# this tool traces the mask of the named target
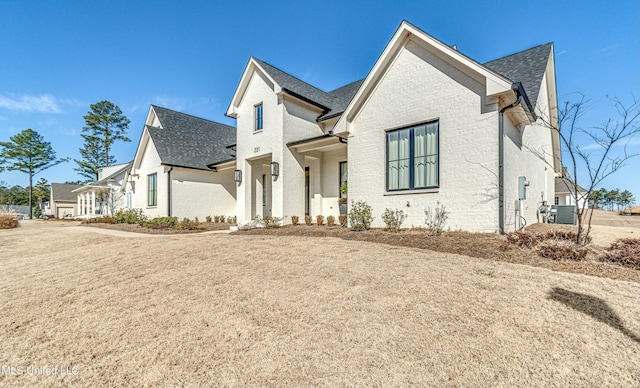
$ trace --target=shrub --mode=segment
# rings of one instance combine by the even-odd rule
[[[330,216],[327,217],[327,225],[330,226],[330,227],[335,225],[335,217],[330,215]]]
[[[179,221],[178,221],[177,217],[157,217],[152,219],[145,222],[144,226],[148,228],[155,229],[168,229],[175,228]]]
[[[291,222],[293,226],[298,225],[299,219],[299,217],[297,216],[291,216]]]
[[[5,208],[0,209],[0,229],[10,229],[15,228],[19,226],[19,222],[16,214],[14,210],[8,207],[3,207]]]
[[[231,217],[230,215],[228,218],[227,216],[226,222],[230,224],[236,224],[237,222],[237,217],[235,216]]]
[[[282,220],[283,219],[279,217],[265,216],[261,217],[257,216],[254,220],[256,224],[265,228],[266,229],[271,229],[280,227],[280,224]]]
[[[449,216],[449,212],[446,210],[444,205],[437,201],[434,210],[430,207],[425,210],[425,217],[426,215],[425,223],[427,228],[431,233],[433,235],[438,235],[442,234],[443,229],[446,222]]]
[[[616,240],[607,250],[603,258],[606,261],[618,263],[624,266],[640,270],[640,239],[625,238]]]
[[[534,233],[526,231],[517,231],[507,234],[506,237],[507,241],[512,244],[522,247],[527,248],[532,248],[537,245],[540,240],[540,236]]]
[[[206,220],[207,223],[211,223],[212,221],[212,217],[210,216],[206,216],[205,220]]]
[[[312,222],[311,216],[306,215],[305,218],[305,224],[309,226],[313,223]]]
[[[219,216],[218,217],[219,223],[224,223],[226,219],[226,216],[225,215],[221,215]]]
[[[568,260],[579,261],[585,259],[589,250],[585,247],[574,242],[568,241],[548,240],[539,244],[537,249],[538,253],[541,257],[557,260]]]
[[[148,217],[144,215],[142,209],[120,209],[115,212],[113,219],[115,221],[112,223],[121,224],[119,223],[128,224],[136,224],[143,225],[148,219]]]
[[[319,227],[320,226],[324,224],[324,216],[322,215],[317,215],[316,218],[316,223]]]
[[[352,200],[351,209],[349,212],[349,221],[352,228],[357,231],[361,231],[370,229],[370,226],[373,220],[372,212],[372,208],[365,201],[361,201],[353,202]]]
[[[194,219],[196,220],[191,220],[188,218],[183,218],[182,221],[181,221],[174,226],[175,229],[184,230],[195,230],[202,229],[201,224],[197,218]]]
[[[108,216],[103,216],[101,217],[95,217],[83,220],[82,223],[83,224],[103,223],[104,224],[114,224],[116,220],[112,217]]]
[[[548,240],[571,241],[577,241],[577,233],[572,231],[552,230],[544,234],[542,238]],[[592,238],[589,236],[586,241],[586,243],[591,242]]]
[[[340,214],[338,219],[341,226],[346,227],[347,220],[348,216],[345,214]]]
[[[392,232],[398,232],[402,224],[407,217],[402,210],[397,209],[393,210],[386,208],[384,214],[383,212],[382,218],[388,230]]]

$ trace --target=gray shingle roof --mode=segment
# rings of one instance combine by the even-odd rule
[[[253,59],[283,88],[293,92],[328,109],[324,114],[319,117],[319,120],[330,116],[332,117],[343,112],[353,97],[364,80],[360,80],[341,87],[329,92],[326,92],[303,81],[265,62],[254,57]]]
[[[207,165],[216,161],[232,159],[234,152],[226,147],[236,143],[236,129],[237,128],[153,105],[152,106],[161,124],[162,128],[147,126],[148,131],[163,164],[168,165],[208,170]]]
[[[71,192],[77,189],[83,187],[83,185],[69,184],[51,183],[51,199],[54,201],[77,201],[77,194]]]
[[[556,194],[561,193],[572,193],[573,187],[574,189],[573,182],[567,178],[560,177],[556,177],[555,180],[555,192]],[[588,190],[586,190],[582,187],[579,184],[577,188],[579,192],[585,192]]]
[[[536,106],[537,100],[543,77],[548,61],[552,49],[553,43],[547,43],[538,46],[485,63],[484,65],[492,70],[497,72],[515,82],[521,82],[532,106]]]

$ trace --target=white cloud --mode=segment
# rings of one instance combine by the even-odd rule
[[[161,97],[155,97],[153,100],[154,105],[155,105],[177,111],[181,111],[185,108],[186,104],[185,100],[181,98]]]
[[[640,138],[635,138],[637,139],[631,139],[630,141],[626,142],[621,141],[614,144],[614,147],[622,147],[626,146],[627,147],[640,146]],[[601,150],[602,148],[601,144],[595,143],[591,143],[583,146],[580,146],[580,149],[584,151],[597,150]]]
[[[60,107],[55,97],[51,95],[46,94],[38,96],[22,95],[23,96],[9,95],[0,95],[0,108],[5,108],[9,110],[13,110],[31,112],[54,113],[63,113],[63,111]]]

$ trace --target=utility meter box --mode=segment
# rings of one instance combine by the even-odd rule
[[[530,183],[527,181],[525,176],[520,176],[518,179],[518,199],[521,200],[525,200],[526,198],[526,188]]]

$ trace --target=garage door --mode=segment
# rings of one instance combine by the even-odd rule
[[[64,218],[65,214],[69,215],[73,215],[73,207],[58,207],[56,217],[59,218]]]

